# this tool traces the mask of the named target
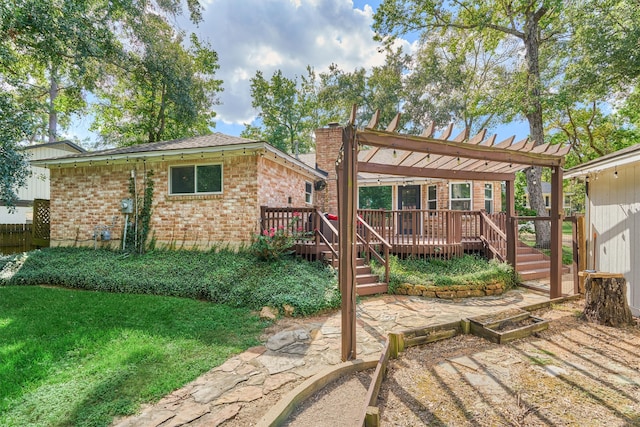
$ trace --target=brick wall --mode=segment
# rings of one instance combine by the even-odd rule
[[[329,174],[326,179],[327,183],[326,189],[318,195],[317,202],[321,210],[325,212],[329,212],[337,214],[338,210],[337,189],[337,179],[335,163],[342,143],[342,128],[338,126],[328,127],[329,128],[316,129],[315,133],[316,139],[316,161],[317,167]]]
[[[146,169],[154,171],[154,196],[150,235],[154,235],[160,247],[168,244],[190,248],[194,246],[204,248],[217,244],[229,244],[233,246],[250,242],[252,234],[259,230],[260,205],[266,205],[275,207],[288,206],[288,196],[292,199],[292,206],[305,206],[305,181],[313,182],[313,177],[308,172],[296,169],[259,155],[228,156],[213,160],[207,159],[147,162]],[[132,169],[136,169],[138,191],[141,196],[144,189],[144,166],[141,161],[88,167],[51,168],[51,233],[52,245],[93,244],[94,226],[112,224],[115,217],[115,224],[111,232],[113,246],[120,244],[125,217],[120,210],[120,200],[130,197],[128,187]],[[169,195],[168,179],[170,166],[214,163],[223,164],[223,193],[212,195]]]
[[[270,154],[259,158],[258,164],[258,177],[259,189],[258,196],[259,206],[280,207],[310,207],[315,205],[315,199],[312,199],[312,203],[307,204],[305,198],[305,182],[311,183],[312,187],[312,193],[315,198],[315,192],[313,186],[315,179],[312,175],[296,168],[292,169],[275,161]]]

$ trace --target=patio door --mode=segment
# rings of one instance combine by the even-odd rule
[[[413,211],[411,212],[399,212],[399,222],[401,234],[414,234],[414,229],[417,225],[418,217],[419,213],[414,211],[421,209],[421,196],[420,185],[410,185],[406,186],[398,186],[398,209],[402,211]]]

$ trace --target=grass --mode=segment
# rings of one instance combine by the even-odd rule
[[[60,247],[30,252],[22,267],[10,278],[3,282],[9,285],[32,285],[45,284],[84,289],[123,293],[138,293],[185,297],[205,300],[258,310],[264,306],[281,307],[285,304],[294,306],[296,315],[308,315],[339,306],[339,296],[336,276],[332,269],[320,263],[312,263],[292,257],[285,258],[275,261],[261,261],[247,251],[235,252],[228,250],[202,252],[198,251],[155,251],[142,255],[124,255],[119,252],[86,248],[64,248]]]
[[[230,356],[258,343],[258,337],[265,325],[247,309],[181,298],[80,291],[57,288],[0,286],[0,426],[102,426],[110,424],[114,416],[134,413],[141,403],[154,401],[223,362]]]
[[[448,260],[410,258],[402,259],[392,256],[390,260],[390,281],[389,286],[392,292],[399,284],[406,283],[417,285],[431,285],[438,286],[461,285],[476,285],[497,282],[503,283],[509,287],[515,285],[515,276],[513,270],[508,264],[490,261],[470,255]],[[384,274],[384,266],[376,265],[373,270],[378,274]]]

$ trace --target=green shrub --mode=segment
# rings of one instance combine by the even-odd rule
[[[412,258],[400,259],[394,256],[390,257],[390,277],[389,290],[393,293],[399,284],[405,283],[420,285],[446,286],[451,285],[479,285],[494,282],[504,283],[507,288],[515,286],[515,274],[513,268],[507,264],[493,260],[489,261],[473,255],[466,255],[448,260]],[[384,266],[376,265],[373,270],[378,274],[383,274]]]
[[[260,260],[271,261],[277,260],[285,256],[293,253],[292,247],[295,241],[299,239],[310,237],[309,234],[303,231],[303,227],[298,224],[302,221],[300,212],[293,212],[292,217],[287,226],[272,227],[264,230],[259,234],[253,234],[250,252]]]
[[[268,262],[262,261],[246,250],[236,252],[226,249],[205,252],[181,250],[175,251],[153,251],[143,254],[123,254],[115,251],[60,247],[30,252],[23,266],[11,277],[0,281],[2,285],[34,285],[47,284],[73,288],[114,292],[164,295],[202,299],[257,310],[266,305],[281,308],[284,303],[295,307],[295,315],[309,315],[325,309],[339,306],[339,298],[335,274],[331,268],[319,263],[313,263],[291,257]]]

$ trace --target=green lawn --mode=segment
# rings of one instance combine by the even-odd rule
[[[108,425],[114,416],[134,413],[141,403],[156,400],[224,361],[230,356],[258,343],[258,337],[265,325],[247,309],[182,298],[146,295],[133,295],[29,286],[0,286],[0,426],[79,426]]]

